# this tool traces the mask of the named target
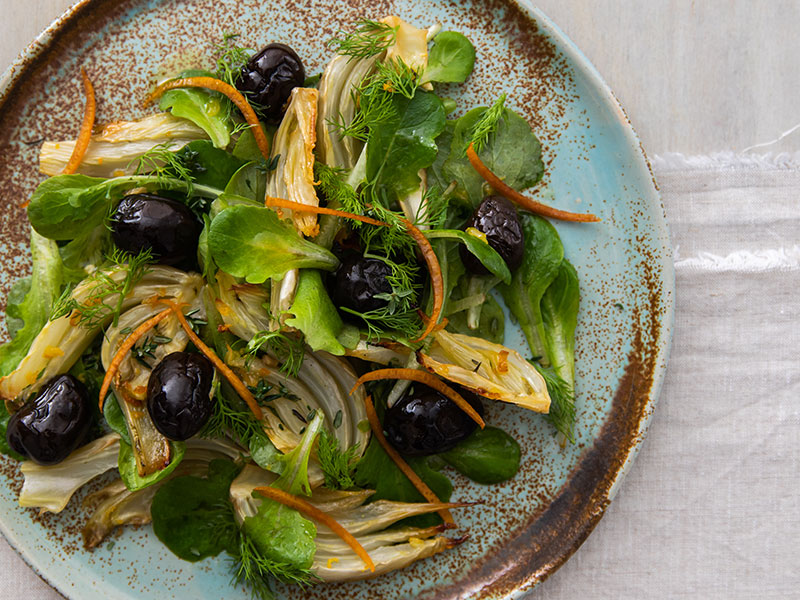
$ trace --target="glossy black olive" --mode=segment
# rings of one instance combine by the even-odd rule
[[[45,384],[37,396],[27,402],[10,418],[7,428],[7,442],[13,450],[41,465],[51,465],[61,462],[84,441],[91,425],[92,417],[88,392],[84,384],[71,375],[65,374],[54,378]]]
[[[214,372],[213,366],[206,357],[198,353],[175,352],[166,356],[155,368],[149,378],[147,393],[147,408],[156,428],[165,436],[171,440],[180,441],[186,440],[199,432],[209,419],[213,411],[213,403],[209,396],[211,389]]]
[[[414,384],[412,390],[386,411],[383,425],[388,441],[400,452],[409,455],[428,455],[447,451],[469,436],[477,427],[476,423],[453,402],[438,392],[424,385]],[[464,389],[457,389],[459,393],[474,407],[479,414],[483,415],[483,405],[478,396]]]
[[[186,205],[178,201],[149,194],[134,194],[123,197],[111,219],[112,239],[118,248],[136,254],[147,248],[152,249],[153,255],[163,264],[180,266],[190,264],[195,260],[199,235],[201,231],[200,223]]]
[[[338,307],[346,307],[358,312],[363,313],[381,308],[387,305],[388,301],[380,298],[375,298],[376,294],[391,293],[392,288],[387,278],[391,273],[391,268],[382,260],[364,257],[358,254],[349,254],[343,258],[334,276],[332,295],[333,302]]]
[[[465,228],[473,227],[486,235],[486,241],[505,261],[511,271],[515,270],[522,262],[524,251],[524,236],[522,226],[513,203],[501,196],[489,196],[483,200],[465,226]],[[465,246],[460,245],[459,250],[461,259],[467,270],[476,275],[488,275],[488,271],[473,254],[468,251]]]
[[[302,86],[305,80],[305,71],[299,56],[288,45],[272,42],[251,58],[242,69],[239,77],[236,82],[236,87],[245,94],[263,118],[274,123],[279,123],[293,88]]]

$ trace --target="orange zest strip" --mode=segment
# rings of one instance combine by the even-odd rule
[[[105,374],[101,387],[99,395],[99,408],[102,413],[105,398],[113,378],[126,355],[133,347],[138,340],[150,330],[167,317],[174,311],[166,309],[139,325],[125,340],[121,345],[113,357]]]
[[[211,348],[206,345],[192,329],[182,312],[179,306],[168,300],[161,300],[162,303],[170,307],[177,317],[181,325],[194,344],[212,363],[221,374],[225,377],[240,396],[247,404],[254,416],[260,421],[263,417],[263,412],[250,391],[237,375],[218,357]]]
[[[483,429],[485,425],[484,421],[474,408],[458,393],[432,374],[426,371],[408,368],[387,368],[367,372],[358,379],[350,392],[352,394],[358,387],[366,382],[388,379],[398,379],[418,382],[426,385],[441,393],[451,400],[476,423]]]
[[[471,142],[467,149],[467,156],[472,166],[499,194],[516,203],[526,210],[539,215],[565,221],[580,222],[598,222],[602,219],[592,214],[581,214],[560,210],[540,203],[518,192],[506,184],[483,163],[475,151]]]
[[[375,565],[367,552],[354,536],[328,514],[301,498],[273,487],[257,487],[253,490],[266,497],[300,512],[314,520],[327,526],[352,548],[357,555],[363,560],[371,572],[375,572]]]
[[[61,174],[74,174],[80,165],[87,150],[90,142],[92,131],[94,126],[96,111],[96,103],[94,87],[84,68],[81,68],[81,74],[86,98],[86,102],[82,124],[73,151],[69,160]]]
[[[439,499],[434,492],[430,489],[404,460],[394,448],[386,439],[370,396],[366,396],[365,401],[365,406],[367,415],[373,434],[383,449],[397,466],[426,500],[428,503],[440,503]],[[455,522],[449,510],[444,508],[437,511],[447,526],[454,527]]]
[[[427,266],[431,282],[433,298],[433,304],[432,313],[426,323],[426,326],[422,334],[411,341],[416,342],[421,341],[434,331],[440,318],[444,303],[444,281],[440,264],[431,244],[424,234],[407,219],[402,219],[405,225],[409,234],[415,241],[419,247]]]
[[[196,87],[210,89],[221,93],[228,97],[242,113],[247,123],[251,126],[257,146],[266,160],[270,161],[270,145],[256,114],[245,97],[237,89],[225,82],[212,77],[187,77],[164,82],[155,88],[146,99],[144,105],[147,106],[156,100],[165,92],[169,90],[187,87]]]
[[[368,217],[344,211],[333,209],[308,205],[284,199],[267,196],[265,200],[265,206],[270,207],[290,209],[296,212],[301,212],[321,214],[332,215],[359,221],[368,224],[376,226],[384,226],[389,227],[387,223]]]

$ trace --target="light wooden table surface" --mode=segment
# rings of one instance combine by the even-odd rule
[[[540,0],[537,4],[565,31],[601,72],[626,109],[650,156],[671,152],[703,154],[729,150],[738,152],[760,143],[770,142],[800,123],[800,79],[798,75],[800,0],[597,0]],[[72,3],[68,0],[0,0],[0,70],[6,67],[26,44]],[[4,541],[0,539],[0,570],[5,580],[0,589],[0,599],[17,599],[22,593],[29,598],[57,598],[56,594],[24,567]],[[570,568],[564,570],[537,591],[535,598],[569,598],[570,584],[562,578],[577,576],[583,554],[579,551]],[[777,143],[757,151],[796,151],[800,149],[800,128]],[[588,545],[602,544],[603,531],[617,515],[613,505]],[[619,577],[627,577],[635,591],[638,575],[621,570]],[[626,485],[642,481],[638,473]]]

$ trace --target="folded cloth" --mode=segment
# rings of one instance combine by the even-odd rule
[[[800,206],[800,153],[794,155],[762,156],[723,154],[702,157],[664,156],[652,160],[668,218],[675,255],[677,290],[676,323],[670,362],[661,397],[640,455],[603,520],[575,556],[560,570],[528,596],[532,599],[612,598],[616,599],[673,598],[786,598],[800,595],[800,572],[796,546],[800,536]]]

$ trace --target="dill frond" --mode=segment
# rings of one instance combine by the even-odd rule
[[[376,55],[395,43],[398,27],[392,27],[387,24],[372,20],[365,19],[358,22],[352,32],[339,31],[336,37],[328,41],[327,46],[335,49],[338,54],[349,56],[353,59],[365,59]]]
[[[179,155],[171,149],[174,143],[168,142],[154,146],[139,157],[128,164],[129,168],[135,161],[137,164],[134,175],[148,175],[163,179],[178,180],[185,182],[188,187],[186,194],[192,196],[194,180],[190,170]]]
[[[153,260],[152,251],[148,248],[135,255],[115,248],[107,258],[109,264],[124,269],[125,276],[118,282],[108,274],[107,269],[99,269],[81,284],[88,288],[85,300],[79,303],[73,296],[73,290],[66,290],[56,302],[49,320],[53,320],[70,314],[80,327],[92,329],[101,325],[111,316],[114,327],[117,324],[124,300],[138,282],[149,272]],[[109,304],[109,299],[114,302]]]
[[[494,104],[488,109],[484,113],[478,121],[473,126],[471,135],[463,151],[466,155],[466,148],[472,143],[476,152],[479,154],[487,142],[491,134],[495,132],[501,118],[505,119],[505,108],[504,103],[506,99],[506,94],[502,94]]]
[[[223,36],[223,41],[215,46],[213,56],[216,61],[216,77],[230,85],[235,86],[236,81],[240,75],[242,69],[255,51],[252,49],[239,46],[236,42],[241,35],[229,33]]]
[[[350,489],[356,487],[354,478],[357,461],[358,443],[344,451],[341,450],[338,438],[330,434],[323,428],[320,433],[317,451],[317,457],[324,474],[326,487],[333,490],[342,489]]]
[[[271,352],[281,364],[280,371],[295,378],[303,362],[305,351],[303,340],[291,337],[279,331],[260,331],[247,343],[247,353],[254,357],[260,351]]]

